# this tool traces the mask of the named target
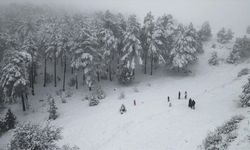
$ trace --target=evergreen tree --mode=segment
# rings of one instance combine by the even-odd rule
[[[164,59],[165,63],[170,64],[170,53],[173,47],[174,43],[175,34],[176,26],[173,19],[172,15],[164,15],[160,17],[159,17],[156,22],[156,27],[155,32],[158,33],[157,39],[158,38],[162,43],[163,44],[158,44],[160,51],[159,51],[162,56]]]
[[[56,142],[62,138],[61,135],[61,128],[57,128],[49,124],[47,124],[44,127],[36,124],[26,123],[24,124],[19,124],[14,131],[13,137],[12,138],[10,142],[10,150],[53,150],[58,149],[58,145],[57,147]]]
[[[49,40],[48,47],[45,52],[46,55],[51,59],[53,59],[54,63],[54,87],[57,87],[57,59],[59,56],[61,51],[60,50],[58,45],[60,40],[60,33],[59,35],[60,30],[59,26],[60,22],[59,23],[58,18],[52,18],[50,19],[54,21],[51,21],[49,25],[49,29],[48,34],[49,32]]]
[[[71,61],[71,66],[78,70],[78,69],[82,69],[83,71],[84,76],[86,84],[88,85],[89,90],[91,90],[94,82],[95,82],[96,70],[96,63],[98,62],[99,54],[97,50],[98,46],[96,31],[96,30],[89,28],[91,27],[86,27],[84,30],[83,28],[81,34],[75,43],[71,50],[73,52],[72,63]]]
[[[208,41],[209,39],[209,37],[210,39],[212,35],[211,30],[211,28],[209,22],[208,23],[207,21],[203,23],[201,28],[198,33],[200,38],[201,38],[202,41]]]
[[[229,30],[228,28],[227,32],[225,28],[222,28],[217,34],[217,41],[222,44],[228,43],[229,41],[233,39],[233,33],[230,28]]]
[[[2,75],[0,81],[1,87],[3,88],[4,96],[9,99],[5,99],[10,102],[14,102],[16,97],[21,97],[23,108],[23,112],[24,110],[25,112],[26,108],[25,98],[27,98],[28,90],[28,82],[29,84],[28,77],[28,69],[27,69],[31,62],[31,57],[27,52],[23,51],[10,50],[5,56],[4,63],[2,70]]]
[[[180,69],[184,69],[190,64],[196,61],[197,59],[197,46],[193,43],[196,43],[195,39],[191,36],[188,33],[189,30],[181,25],[179,25],[178,28],[178,35],[172,51],[171,50],[172,62],[172,68],[180,70]]]
[[[246,30],[246,33],[249,34],[250,34],[250,26],[248,26]]]
[[[99,100],[94,96],[92,95],[89,101],[89,106],[95,106],[99,104]]]
[[[219,31],[217,34],[217,40],[218,42],[223,44],[227,42],[226,39],[226,30],[227,29],[223,28],[220,30]]]
[[[211,57],[208,61],[209,64],[212,65],[218,65],[218,57],[217,52],[212,52],[211,55]]]
[[[133,15],[128,18],[127,28],[126,32],[124,36],[124,42],[123,40],[124,46],[122,52],[123,55],[121,59],[122,60],[122,64],[120,65],[120,69],[123,70],[127,70],[123,68],[125,67],[133,73],[134,76],[135,68],[136,64],[142,64],[141,56],[142,54],[142,50],[140,40],[139,41],[140,26],[139,22],[137,20],[135,15]]]
[[[248,80],[248,84],[247,82],[242,88],[243,88],[242,94],[240,96],[240,102],[242,107],[246,107],[245,106],[249,107],[250,105],[250,77]]]
[[[151,12],[149,12],[144,19],[144,22],[142,30],[141,39],[143,51],[144,67],[144,74],[148,73],[147,72],[147,63],[149,54],[149,50],[150,46],[149,42],[152,41],[151,39],[153,35],[154,27],[154,18]],[[153,48],[153,45],[150,47]]]
[[[16,116],[12,113],[10,109],[9,108],[5,116],[5,121],[6,129],[9,130],[14,128],[16,124]]]
[[[233,51],[232,51],[227,59],[228,64],[229,63],[233,63],[232,64],[238,61],[242,58],[246,58],[250,56],[250,52],[249,54],[250,48],[250,39],[245,36],[242,38],[237,38],[233,47]]]
[[[55,104],[54,98],[50,97],[49,99],[49,103],[50,107],[48,113],[49,111],[49,118],[50,120],[53,119],[54,120],[58,117],[57,112],[57,108]]]

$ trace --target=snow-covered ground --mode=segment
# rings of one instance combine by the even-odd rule
[[[136,79],[132,85],[128,86],[121,86],[116,82],[102,81],[101,84],[107,96],[98,106],[92,107],[88,107],[88,102],[83,100],[86,94],[89,94],[86,87],[78,89],[71,98],[67,98],[67,103],[63,104],[58,97],[56,101],[60,117],[51,123],[63,128],[63,139],[58,142],[59,145],[69,144],[76,145],[84,150],[170,150],[195,150],[202,142],[209,131],[213,131],[216,127],[221,125],[235,115],[241,114],[247,117],[239,124],[238,137],[231,145],[228,149],[235,150],[248,150],[250,146],[249,138],[250,134],[250,108],[240,108],[238,105],[238,97],[242,90],[242,85],[246,83],[248,75],[237,78],[237,73],[242,69],[249,66],[248,62],[237,65],[232,65],[226,64],[221,61],[219,66],[209,66],[207,62],[212,51],[217,51],[220,58],[226,58],[230,51],[226,47],[231,47],[230,44],[221,48],[218,45],[216,49],[211,49],[211,45],[217,42],[210,42],[205,45],[205,53],[199,56],[199,63],[192,67],[192,73],[188,76],[178,75],[163,69],[158,69],[153,76],[137,73]],[[21,120],[43,123],[48,119],[48,105],[46,101],[42,102],[39,100],[46,99],[46,94],[56,91],[51,83],[50,88],[42,88],[42,75],[36,87],[36,96],[31,98],[31,109],[27,112],[23,113],[20,105],[11,106],[18,119]],[[196,110],[188,109],[188,101],[183,98],[184,91],[188,91],[188,98],[191,97],[196,101]],[[12,134],[10,130],[9,132],[0,137],[0,149],[5,147],[9,141]],[[120,105],[125,104],[128,112],[122,115],[119,112]],[[182,91],[182,99],[178,101],[177,97],[178,91]],[[172,107],[169,107],[166,96],[170,96]],[[126,97],[123,99],[118,99],[122,91]],[[138,103],[135,107],[133,104],[133,99]],[[59,85],[58,90],[62,87]]]

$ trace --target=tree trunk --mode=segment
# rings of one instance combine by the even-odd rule
[[[144,59],[144,74],[147,74],[147,54],[145,52]]]
[[[64,66],[63,79],[63,91],[65,91],[65,83],[66,69],[66,54],[64,57]]]
[[[86,78],[84,72],[83,73],[83,85],[85,85],[85,82]]]
[[[97,77],[99,83],[100,81],[100,74],[98,70],[97,72]]]
[[[23,111],[26,111],[25,102],[24,95],[22,93],[21,97],[22,101],[22,105]]]
[[[111,64],[109,64],[109,76],[111,82],[112,80],[112,75]]]
[[[54,50],[54,87],[57,87],[57,80],[56,67],[57,62],[56,55],[56,50]]]
[[[32,53],[32,57],[31,68],[31,90],[32,88],[31,92],[33,96],[35,95],[34,92],[34,66],[33,55]]]
[[[44,85],[42,86],[46,87],[47,73],[47,58],[45,56],[44,67]]]
[[[76,73],[75,77],[76,83],[76,89],[78,89],[78,78]]]
[[[153,75],[153,57],[151,53],[151,59],[150,57],[151,61],[150,59],[151,63],[151,71],[150,75]]]
[[[133,69],[132,71],[133,77],[135,74],[135,69]]]

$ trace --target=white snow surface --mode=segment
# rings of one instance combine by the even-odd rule
[[[98,106],[93,107],[89,107],[87,101],[82,99],[89,93],[87,87],[83,87],[79,83],[79,89],[74,91],[74,95],[67,99],[67,103],[63,104],[58,96],[56,99],[56,104],[58,108],[59,116],[52,124],[63,128],[63,139],[57,143],[61,146],[65,144],[76,145],[83,150],[196,150],[205,138],[208,132],[214,130],[217,126],[221,126],[225,121],[229,120],[232,116],[242,114],[247,118],[241,122],[237,131],[239,136],[229,147],[229,150],[249,150],[250,146],[249,142],[250,128],[249,124],[250,118],[250,108],[240,108],[238,105],[239,96],[242,90],[241,88],[247,81],[247,76],[243,76],[237,79],[237,74],[242,68],[249,67],[249,61],[238,65],[233,65],[225,64],[222,60],[218,66],[209,66],[207,62],[212,51],[217,51],[219,58],[225,59],[230,51],[225,46],[221,48],[212,49],[211,45],[217,42],[210,42],[205,45],[205,53],[199,56],[199,62],[191,68],[192,72],[189,76],[185,76],[176,74],[163,69],[158,69],[153,76],[141,74],[139,68],[134,83],[128,86],[121,86],[116,82],[102,81],[101,84],[107,96]],[[23,114],[20,104],[10,106],[20,122],[27,121],[35,122],[41,124],[45,123],[49,115],[47,111],[49,107],[46,98],[46,94],[56,91],[51,83],[48,88],[42,87],[42,73],[38,83],[35,87],[36,96],[30,97],[31,105],[31,109]],[[12,135],[12,130],[0,137],[0,149],[4,150]],[[187,107],[188,100],[184,100],[184,91],[188,91],[188,98],[191,97],[197,102],[195,111]],[[121,104],[126,104],[127,112],[122,115],[118,112]],[[178,91],[182,91],[182,99],[178,101],[177,97]],[[168,107],[167,96],[170,96],[172,107]],[[118,98],[123,91],[126,96],[123,100]],[[133,99],[138,103],[135,107],[133,104]],[[63,86],[59,84],[57,91]],[[41,98],[46,100],[40,103]],[[58,74],[62,76],[63,74],[58,71]],[[67,76],[74,76],[69,73]],[[230,47],[230,43],[226,46]],[[134,89],[138,89],[138,92]]]

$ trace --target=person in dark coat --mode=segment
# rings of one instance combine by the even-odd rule
[[[196,103],[193,99],[193,103],[192,108],[195,109],[195,105]]]
[[[121,115],[122,114],[126,112],[127,111],[124,104],[122,104],[120,110]]]
[[[178,99],[182,98],[181,97],[181,92],[179,91],[178,95]]]
[[[185,91],[185,99],[187,99],[187,91]]]
[[[168,95],[168,102],[170,102],[170,97]]]
[[[191,109],[192,105],[192,99],[190,98],[188,103],[188,107],[190,107]]]
[[[134,100],[134,106],[136,106],[136,100]]]

